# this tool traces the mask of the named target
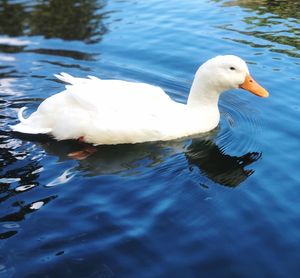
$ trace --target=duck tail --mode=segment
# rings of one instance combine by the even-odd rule
[[[59,73],[61,74],[54,74],[55,77],[60,80],[66,83],[70,84],[74,84],[75,81],[76,83],[76,78],[73,76],[64,72]]]
[[[59,73],[61,74],[54,74],[55,77],[60,80],[64,82],[65,83],[74,85],[77,84],[85,84],[88,82],[95,81],[99,81],[102,80],[94,76],[88,75],[87,77],[89,78],[85,78],[75,77],[67,73],[63,72]]]
[[[19,109],[18,113],[18,117],[19,121],[23,124],[27,124],[28,123],[28,119],[27,119],[23,117],[23,112],[28,108],[24,106],[25,107],[21,107],[23,108]]]
[[[9,127],[13,130],[12,131],[21,133],[30,134],[46,134],[51,132],[51,128],[49,128],[41,127],[37,125],[31,120],[31,116],[27,118],[26,119],[23,115],[23,112],[28,108],[26,107],[22,107],[18,112],[18,118],[20,122],[20,123],[11,126]]]

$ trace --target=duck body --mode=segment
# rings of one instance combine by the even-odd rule
[[[152,85],[118,80],[103,80],[95,77],[83,78],[76,78],[68,74],[55,75],[59,79],[69,84],[65,90],[48,98],[41,103],[37,110],[25,119],[22,114],[25,108],[21,108],[19,115],[20,123],[12,127],[13,131],[30,134],[49,134],[58,140],[73,139],[79,139],[87,143],[91,143],[96,145],[109,144],[137,143],[151,141],[170,140],[212,130],[218,125],[220,117],[218,106],[219,94],[232,84],[225,86],[218,82],[214,82],[214,78],[210,74],[209,66],[198,69],[186,104],[175,102],[160,88]],[[239,84],[234,86],[241,85],[246,77],[242,76]],[[238,57],[232,56],[239,62],[245,67]]]

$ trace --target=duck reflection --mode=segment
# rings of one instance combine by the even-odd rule
[[[239,185],[255,172],[245,168],[262,157],[260,152],[249,152],[239,156],[232,156],[226,153],[215,143],[208,137],[203,137],[192,139],[163,142],[137,144],[111,145],[98,146],[94,153],[82,160],[78,160],[78,170],[82,171],[87,175],[91,176],[107,174],[122,173],[127,173],[131,171],[138,171],[140,167],[153,167],[172,155],[177,154],[182,154],[188,163],[190,169],[198,168],[200,172],[216,183],[224,186],[235,187]],[[47,153],[58,156],[60,160],[71,159],[69,154],[86,147],[78,142],[70,141],[51,141],[42,142],[42,146]]]
[[[194,139],[187,149],[185,153],[186,158],[190,166],[195,166],[199,168],[205,175],[213,181],[224,186],[235,187],[244,181],[251,175],[254,173],[254,170],[246,169],[244,168],[247,166],[258,160],[261,156],[261,152],[248,152],[241,156],[232,156],[226,153],[211,140],[198,140]]]

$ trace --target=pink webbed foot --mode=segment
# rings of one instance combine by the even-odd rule
[[[80,160],[84,160],[85,159],[97,151],[98,150],[94,147],[89,145],[85,145],[83,149],[82,150],[69,153],[68,156],[74,159]],[[81,136],[76,140],[80,143],[86,143],[85,140],[84,136]]]
[[[88,146],[86,147],[82,150],[74,152],[68,154],[68,156],[74,159],[80,160],[84,160],[85,159],[96,152],[98,150],[94,147],[92,146]]]
[[[84,136],[80,136],[77,140],[82,143],[86,142],[85,141],[85,140]]]

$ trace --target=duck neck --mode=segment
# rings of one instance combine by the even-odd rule
[[[195,76],[189,95],[187,103],[188,108],[199,110],[203,109],[208,110],[206,109],[215,110],[217,114],[218,112],[219,114],[218,106],[218,102],[220,94],[221,93],[216,86],[213,86],[210,77],[206,78],[205,74],[201,75],[199,71],[198,71]]]

